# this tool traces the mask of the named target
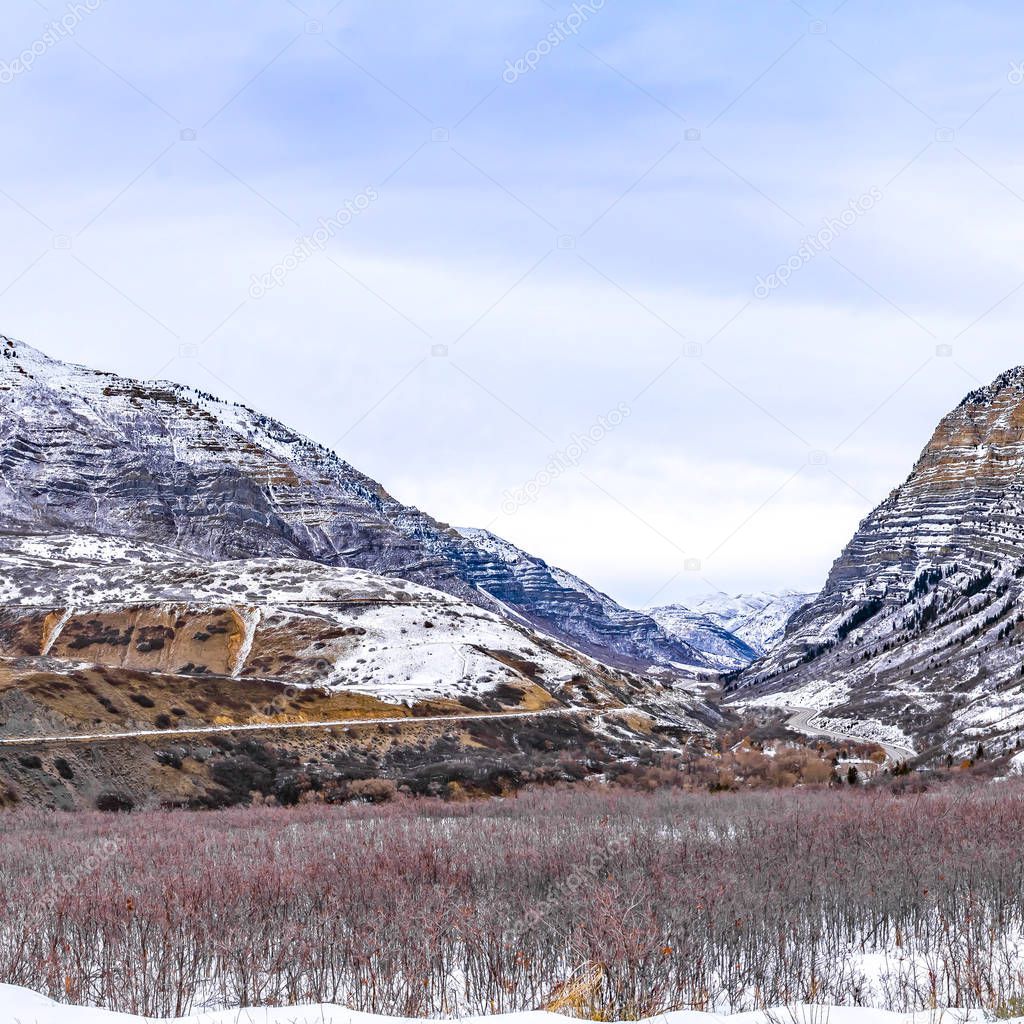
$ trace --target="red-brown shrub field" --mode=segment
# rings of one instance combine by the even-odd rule
[[[1024,989],[1014,941],[1024,932],[1024,788],[1010,783],[913,795],[846,788],[701,796],[671,791],[649,795],[593,789],[525,793],[517,799],[478,802],[400,801],[383,805],[65,816],[23,812],[0,816],[0,981],[34,988],[55,998],[154,1015],[178,1015],[201,1007],[329,1001],[377,1012],[416,1016],[498,1012],[549,1005],[604,1018],[634,1017],[682,1007],[737,1009],[799,1001],[878,1005],[899,1010],[937,1006],[1012,1007]]]

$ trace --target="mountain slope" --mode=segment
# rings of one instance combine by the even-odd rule
[[[1024,728],[1024,614],[1024,368],[1016,368],[970,394],[942,420],[906,482],[866,518],[833,567],[822,594],[793,618],[782,644],[742,677],[743,698],[819,708],[832,717],[899,728],[919,741],[919,748],[944,743],[961,753],[982,737],[1001,736],[1014,741]]]
[[[640,628],[612,602],[593,602],[573,585],[566,586],[550,575],[542,602],[511,565],[444,524],[395,500],[378,484],[329,451],[255,411],[173,383],[137,381],[52,360],[20,342],[0,336],[0,513],[5,526],[31,532],[78,531],[132,538],[209,559],[296,558],[399,576],[490,609],[512,612],[538,628],[604,660],[632,668],[680,663],[701,671],[712,662],[671,638],[648,636],[654,626]]]
[[[486,530],[463,528],[459,532],[489,558],[490,574],[477,576],[479,587],[506,605],[530,608],[534,621],[560,623],[564,632],[573,636],[579,645],[595,653],[626,644],[641,659],[653,664],[702,665],[712,668],[720,667],[717,659],[709,649],[702,649],[667,631],[648,614],[624,608],[576,576],[545,562]]]
[[[733,633],[724,628],[709,617],[682,604],[675,604],[648,609],[649,613],[666,632],[699,649],[723,671],[728,672],[747,667],[759,657],[759,653]]]
[[[0,806],[14,802],[64,807],[137,805],[142,800],[205,807],[247,801],[256,793],[286,802],[315,796],[327,787],[343,800],[354,780],[398,780],[415,792],[442,792],[453,779],[482,793],[508,792],[529,780],[565,781],[703,742],[723,720],[704,700],[665,682],[611,668],[506,617],[403,579],[288,557],[212,561],[143,542],[82,533],[31,535],[0,531]]]
[[[565,645],[546,641],[503,617],[440,592],[398,579],[296,559],[274,558],[216,562],[187,558],[166,549],[83,535],[14,536],[0,536],[0,648],[8,654],[156,672],[279,680],[292,686],[369,694],[389,703],[488,695],[504,686],[541,687],[555,693],[579,684],[598,690],[616,674]]]
[[[693,603],[693,610],[709,619],[720,627],[734,634],[751,647],[759,655],[764,655],[781,641],[789,621],[796,611],[812,600],[816,595],[787,590],[779,593],[764,592],[731,596],[723,593],[711,594]]]

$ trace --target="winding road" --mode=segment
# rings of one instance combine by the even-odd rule
[[[883,748],[890,764],[908,761],[916,757],[916,752],[910,747],[871,737],[858,736],[852,733],[825,729],[815,725],[814,720],[821,712],[814,709],[795,707],[784,708],[791,715],[786,724],[790,729],[812,736],[819,736],[831,739],[876,744]]]

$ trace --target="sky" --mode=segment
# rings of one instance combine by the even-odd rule
[[[0,331],[59,357],[134,376],[185,382],[275,416],[332,448],[403,501],[455,525],[486,527],[635,607],[688,600],[712,590],[818,589],[860,520],[906,476],[941,416],[967,392],[1020,362],[1024,296],[1024,9],[1007,2],[513,0],[493,6],[467,0],[253,0],[142,5],[116,0],[7,0],[0,36],[0,116],[6,144],[0,178]]]

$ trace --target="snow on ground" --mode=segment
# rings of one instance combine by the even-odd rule
[[[838,681],[812,681],[798,688],[779,693],[775,693],[758,696],[745,697],[732,703],[738,707],[801,708],[819,711],[845,703],[849,699],[850,691],[847,685]]]
[[[237,603],[242,605],[364,602],[406,600],[428,595],[432,601],[462,604],[457,599],[395,577],[381,577],[365,570],[333,567],[293,558],[263,558],[214,562],[193,560],[179,553],[102,538],[65,534],[52,538],[6,539],[0,547],[0,582],[3,600],[25,607],[75,606],[82,608],[161,602]]]
[[[339,625],[359,637],[303,652],[310,658],[331,663],[312,683],[364,693],[394,703],[489,693],[502,683],[520,683],[522,675],[487,652],[505,652],[537,667],[550,686],[565,684],[592,662],[555,643],[535,644],[535,632],[453,596],[394,577],[382,577],[363,570],[334,567],[282,557],[204,563],[109,538],[63,535],[59,538],[8,538],[0,548],[0,598],[23,607],[62,608],[62,615],[47,641],[47,653],[70,614],[95,609],[177,604],[236,608],[246,630],[231,671],[236,678],[245,674],[245,665],[264,632],[304,617]]]
[[[105,566],[122,563],[149,563],[173,558],[179,561],[198,561],[187,554],[165,547],[127,538],[84,533],[60,532],[42,535],[10,535],[4,539],[4,550],[31,558],[70,562],[93,562]]]
[[[707,595],[691,604],[692,609],[739,638],[761,655],[773,649],[781,642],[789,621],[797,610],[813,599],[815,595],[788,590],[777,593],[767,592],[748,594],[730,595],[720,592]]]
[[[811,735],[826,735],[861,742],[874,742],[884,746],[891,759],[900,760],[911,755],[915,748],[909,736],[900,727],[871,718],[844,718],[826,715],[827,709],[843,704],[849,699],[849,685],[837,681],[823,682],[812,681],[796,689],[760,696],[748,697],[732,702],[732,706],[742,709],[771,708],[794,713],[789,723],[791,727]]]
[[[866,1008],[793,1005],[789,1007],[726,1016],[690,1011],[680,1011],[659,1015],[644,1024],[708,1024],[727,1019],[733,1024],[981,1024],[992,1018],[985,1011],[933,1010],[910,1014],[900,1014]],[[371,1015],[324,1004],[263,1009],[234,1009],[176,1019],[176,1024],[419,1024],[411,1019]],[[91,1008],[74,1007],[56,1003],[31,991],[11,986],[0,986],[0,1013],[4,1024],[137,1024],[154,1019]],[[481,1018],[460,1018],[460,1024],[485,1021],[489,1024],[565,1024],[568,1018],[552,1013],[536,1011]],[[1010,1024],[1020,1024],[1024,1018],[1012,1018]]]
[[[894,725],[883,723],[875,719],[849,719],[818,715],[813,720],[813,725],[827,732],[846,734],[859,740],[874,741],[879,743],[888,744],[913,750],[914,745],[910,737],[900,728]]]
[[[1014,755],[1009,761],[1007,765],[1005,774],[992,778],[992,783],[999,783],[1014,779],[1020,778],[1024,773],[1024,751]]]
[[[367,607],[351,620],[365,631],[359,644],[331,656],[335,667],[319,684],[362,693],[394,703],[409,702],[431,697],[451,698],[488,693],[501,683],[516,683],[521,677],[514,669],[499,662],[485,651],[509,651],[537,666],[550,686],[568,683],[581,668],[577,662],[557,657],[528,642],[524,633],[496,615],[450,598],[434,602],[424,597],[415,604],[383,604]],[[339,623],[349,621],[343,609],[332,614]]]
[[[1020,731],[1024,725],[1024,709],[1021,705],[1021,692],[1019,688],[1001,693],[993,693],[987,688],[988,684],[983,681],[965,696],[970,703],[953,715],[952,724],[962,739],[988,734],[997,726],[1001,732]]]

